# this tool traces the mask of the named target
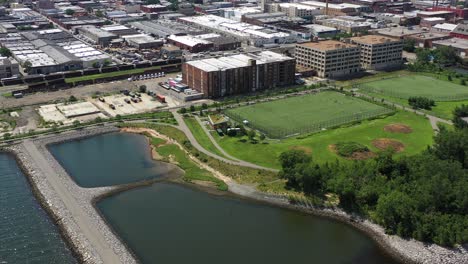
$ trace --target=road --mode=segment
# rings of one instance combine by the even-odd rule
[[[104,263],[120,263],[121,261],[118,255],[111,248],[103,235],[94,223],[88,213],[84,211],[80,204],[57,176],[55,171],[50,164],[40,152],[32,140],[28,139],[23,142],[25,150],[29,153],[30,156],[46,178],[50,185],[61,199],[82,233],[90,242],[98,253]]]
[[[228,164],[247,167],[251,168],[256,169],[271,171],[278,172],[278,170],[261,166],[245,161],[237,159],[233,157],[233,160],[227,159],[225,158],[210,152],[203,148],[198,142],[190,130],[185,123],[182,116],[175,110],[170,110],[173,114],[179,125],[177,127],[183,132],[184,132],[191,143],[197,150],[209,156],[222,161]],[[225,157],[231,157],[229,154]],[[214,145],[218,147],[220,145]],[[225,153],[223,150],[223,154]]]

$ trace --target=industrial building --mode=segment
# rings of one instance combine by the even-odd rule
[[[318,76],[324,78],[335,78],[350,75],[360,71],[360,57],[359,48],[357,45],[331,40],[326,40],[326,41],[302,43],[303,44],[296,44],[296,49],[295,54],[296,62],[299,66],[312,69],[316,71]]]
[[[360,63],[362,68],[368,70],[383,70],[401,67],[402,63],[402,59],[403,41],[400,39],[381,36],[375,35],[365,35],[367,36],[356,37],[350,38],[351,43],[358,45],[360,48]]]
[[[96,27],[95,26],[85,25],[87,26],[78,27],[77,29],[78,33],[85,37],[89,40],[95,44],[105,47],[110,45],[111,41],[118,38],[118,36],[114,34]]]
[[[450,38],[452,39],[447,39],[435,41],[432,43],[435,48],[443,46],[444,47],[452,47],[457,53],[461,58],[466,59],[468,56],[468,41],[467,39],[455,38]]]
[[[304,27],[309,28],[310,32],[313,37],[324,38],[332,37],[341,32],[337,29],[333,27],[329,27],[321,25],[315,24],[311,24],[309,25],[304,25]]]
[[[18,76],[20,72],[19,71],[19,65],[17,61],[12,58],[2,57],[0,57],[0,78],[7,78],[15,76]]]
[[[213,15],[207,15],[203,16],[184,17],[177,19],[184,23],[213,31],[217,33],[234,37],[245,43],[258,47],[260,47],[266,44],[280,44],[293,43],[296,41],[295,37],[287,33],[275,31],[267,28],[246,23],[233,21],[229,19],[224,18]]]
[[[282,12],[286,14],[290,17],[297,17],[309,19],[317,15],[321,15],[322,11],[320,7],[313,6],[301,4],[302,3],[276,3],[270,5],[270,12]]]
[[[264,51],[257,53],[238,54],[232,56],[191,61],[184,63],[182,67],[183,82],[190,86],[189,87],[202,93],[207,97],[213,98],[265,90],[277,87],[293,84],[295,79],[295,61],[293,58],[269,51]]]

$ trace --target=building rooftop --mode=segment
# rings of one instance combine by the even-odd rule
[[[192,47],[197,45],[200,44],[207,45],[213,43],[211,42],[199,37],[188,35],[176,36],[178,35],[172,35],[167,38],[169,40],[170,40],[184,44],[184,45]]]
[[[432,28],[436,29],[449,31],[453,31],[457,26],[456,24],[444,23],[440,24],[438,24],[433,26]]]
[[[409,27],[411,28],[403,27],[389,27],[391,28],[387,28],[381,29],[376,31],[378,34],[387,36],[396,37],[401,37],[420,33],[425,32],[425,31],[418,27]]]
[[[395,38],[385,37],[387,36],[371,35],[367,35],[358,37],[353,37],[350,39],[354,42],[365,44],[373,45],[374,44],[382,44],[390,42],[399,42],[400,40]]]
[[[330,40],[326,40],[324,41],[314,42],[310,42],[298,44],[296,45],[310,48],[321,51],[327,51],[343,49],[350,48],[356,48],[357,46],[352,44],[340,42],[341,41]]]
[[[302,25],[305,27],[311,29],[315,32],[323,32],[336,31],[337,29],[333,27],[331,27],[315,24],[311,24],[309,25]]]
[[[433,41],[432,44],[435,45],[452,46],[452,47],[460,49],[468,49],[468,40],[459,38],[450,38],[452,39],[448,39]]]

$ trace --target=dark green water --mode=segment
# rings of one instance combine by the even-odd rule
[[[295,263],[396,263],[391,259],[386,257],[368,237],[348,226],[326,219],[287,210],[221,196],[215,196],[178,185],[166,183],[157,183],[152,186],[127,191],[101,201],[98,206],[109,222],[144,263],[201,263],[205,264],[214,263]]]
[[[131,183],[160,177],[174,172],[175,165],[154,161],[149,154],[150,148],[146,138],[140,135],[128,133],[112,133],[97,136],[76,141],[72,141],[60,144],[55,144],[48,147],[53,155],[79,185],[83,187],[98,187]]]
[[[36,200],[31,191],[27,180],[12,156],[4,153],[0,153],[0,263],[55,263],[59,264],[68,263],[77,263],[66,246],[59,233],[57,228]]]

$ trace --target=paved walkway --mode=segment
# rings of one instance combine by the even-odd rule
[[[172,112],[179,125],[177,126],[179,130],[185,133],[187,137],[193,146],[199,151],[209,156],[222,161],[228,164],[240,166],[249,167],[254,169],[258,169],[270,171],[278,172],[278,170],[261,166],[245,161],[236,159],[230,160],[210,152],[201,146],[195,138],[193,134],[187,126],[184,121],[182,115],[176,112],[176,110],[172,110]],[[226,157],[230,157],[230,155],[226,155]]]
[[[41,171],[44,176],[60,198],[84,236],[88,239],[100,256],[103,263],[121,263],[119,256],[112,250],[102,233],[94,223],[95,223],[84,209],[80,206],[80,202],[76,200],[73,195],[58,177],[57,174],[50,164],[40,152],[35,144],[30,140],[28,139],[23,142],[25,150],[28,152],[32,160]]]

